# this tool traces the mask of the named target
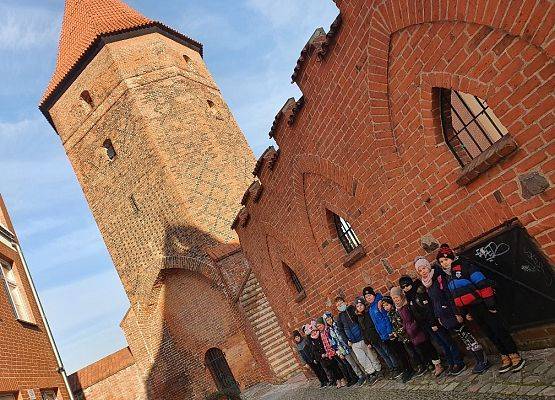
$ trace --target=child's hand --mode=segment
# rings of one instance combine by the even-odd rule
[[[459,323],[463,323],[464,321],[463,317],[459,315],[456,315],[456,318]]]
[[[326,354],[322,354],[321,357],[321,358],[325,358],[328,356]]]
[[[379,300],[378,303],[378,309],[382,311],[383,309],[382,304],[382,300]]]
[[[438,327],[436,326],[432,326],[431,328],[435,333],[438,329]]]
[[[497,313],[497,310],[494,309],[490,309],[489,312],[491,313],[495,313],[493,314]]]

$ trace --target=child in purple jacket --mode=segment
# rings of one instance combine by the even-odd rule
[[[412,347],[415,361],[419,364],[419,368],[416,373],[416,377],[426,372],[427,367],[433,367],[435,372],[434,375],[439,376],[443,371],[440,358],[437,352],[424,332],[418,324],[411,311],[404,293],[400,287],[393,287],[390,291],[390,295],[394,302],[398,313],[401,317],[402,325],[410,340]],[[410,346],[408,351],[411,351]]]

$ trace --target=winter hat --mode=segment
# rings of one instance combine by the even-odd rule
[[[450,248],[448,244],[442,244],[437,254],[436,259],[438,262],[440,258],[447,258],[453,260],[455,259],[455,255],[453,250]]]
[[[305,326],[304,324],[303,330],[306,335],[310,335],[312,331],[315,328],[311,325],[313,324],[306,324]]]
[[[333,314],[331,312],[328,311],[324,312],[324,313],[322,317],[324,321],[327,325],[327,321],[325,321],[329,318],[332,318],[333,320]]]
[[[403,295],[403,293],[402,289],[398,286],[396,286],[390,289],[390,295],[391,297],[396,296],[404,297]]]
[[[366,302],[364,298],[360,296],[355,299],[354,304],[355,306],[359,304],[364,304],[362,305],[366,306]]]
[[[410,276],[404,275],[406,276],[402,276],[399,280],[399,284],[401,288],[405,286],[413,285],[413,280]]]
[[[371,286],[368,286],[363,289],[363,296],[367,295],[368,294],[375,295],[375,291],[374,290]]]
[[[382,298],[382,302],[383,302],[387,303],[393,306],[395,306],[393,300],[390,296],[385,296]]]
[[[324,319],[323,317],[319,317],[316,321],[316,324],[325,324]]]
[[[423,267],[427,268],[431,270],[432,268],[431,264],[430,263],[425,257],[421,256],[417,257],[416,257],[414,261],[414,265],[417,271],[418,271],[418,269]]]

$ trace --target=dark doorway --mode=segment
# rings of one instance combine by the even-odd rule
[[[205,364],[210,371],[213,378],[219,391],[233,395],[239,395],[240,391],[237,381],[235,379],[224,354],[223,351],[217,348],[213,348],[208,350],[205,356]]]
[[[463,247],[459,251],[460,256],[470,260],[478,266],[487,277],[495,282],[497,305],[506,321],[508,327],[513,331],[555,321],[555,275],[551,262],[540,250],[524,228],[516,222],[498,229],[490,234],[479,240]]]

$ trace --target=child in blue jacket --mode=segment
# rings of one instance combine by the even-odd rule
[[[363,289],[363,295],[368,305],[368,312],[382,341],[375,346],[374,346],[376,350],[384,360],[390,370],[394,371],[394,376],[397,377],[401,376],[403,372],[399,370],[399,364],[394,351],[391,345],[390,336],[393,330],[392,326],[386,311],[381,307],[382,295],[381,293],[376,293],[372,287],[368,286]]]

